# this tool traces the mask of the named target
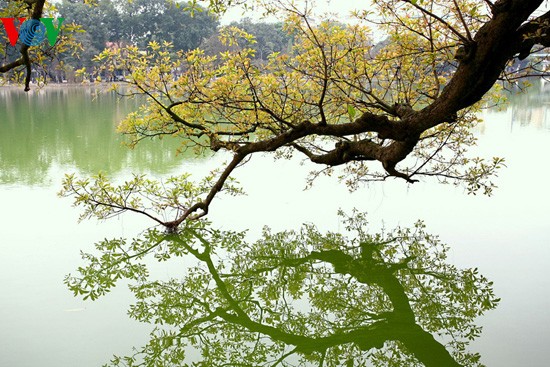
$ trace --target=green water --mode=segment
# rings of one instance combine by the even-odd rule
[[[173,139],[151,142],[145,141],[132,151],[122,144],[127,140],[115,131],[118,122],[129,112],[136,108],[138,102],[134,100],[120,99],[113,93],[97,94],[95,89],[75,87],[53,88],[32,93],[25,93],[18,89],[0,89],[0,183],[23,184],[44,184],[53,165],[76,168],[83,173],[94,174],[100,171],[116,175],[127,169],[137,172],[147,171],[157,174],[164,174],[179,164],[186,157],[176,156],[175,151],[179,143]]]

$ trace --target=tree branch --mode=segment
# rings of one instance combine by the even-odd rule
[[[26,70],[25,85],[24,91],[26,92],[30,91],[30,86],[32,70],[32,62],[29,56],[29,50],[30,46],[23,44],[21,46],[20,52],[22,56],[21,58],[13,62],[6,65],[0,66],[0,73],[4,73],[14,69],[16,67],[24,65]],[[38,20],[39,21],[42,16],[44,7],[46,0],[35,0],[37,1],[29,2],[29,4],[33,4],[33,8],[30,19]]]
[[[410,0],[401,0],[403,1],[410,4],[417,9],[428,16],[434,19],[435,19],[442,24],[447,28],[461,40],[462,42],[467,43],[469,42],[468,38],[463,35],[456,29],[443,19],[432,12],[418,5],[416,1],[414,2]]]
[[[528,57],[533,47],[538,44],[548,47],[550,46],[550,11],[540,16],[521,26],[518,30],[518,41],[520,42],[518,59],[522,60]]]

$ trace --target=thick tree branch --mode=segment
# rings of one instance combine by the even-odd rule
[[[481,27],[474,37],[468,57],[460,61],[457,69],[452,78],[443,90],[440,96],[431,104],[418,113],[415,120],[410,123],[424,131],[440,124],[449,116],[478,102],[492,87],[503,72],[508,61],[512,59],[520,50],[522,44],[517,41],[523,37],[523,33],[519,30],[522,25],[541,4],[543,0],[498,0],[494,6],[495,11],[491,20]]]
[[[517,40],[520,44],[518,52],[519,52],[518,58],[522,60],[528,57],[533,47],[538,44],[548,47],[550,47],[550,11],[543,15],[521,26],[518,31]]]
[[[25,64],[25,62],[23,58],[19,58],[19,59],[11,63],[0,66],[0,73],[4,73],[9,71],[15,68]]]

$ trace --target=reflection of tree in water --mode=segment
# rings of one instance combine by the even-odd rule
[[[473,323],[476,317],[495,307],[498,302],[492,291],[492,283],[472,269],[461,270],[445,262],[447,249],[437,238],[426,233],[421,222],[411,229],[399,229],[374,235],[366,234],[366,218],[357,212],[344,218],[349,237],[335,233],[323,234],[312,225],[306,225],[300,231],[275,233],[265,228],[262,238],[254,243],[245,242],[244,234],[214,230],[204,221],[189,222],[178,234],[165,234],[153,230],[131,244],[121,240],[104,241],[98,245],[101,257],[86,255],[88,266],[80,269],[80,277],[67,277],[67,283],[74,292],[94,299],[109,290],[120,277],[135,280],[131,288],[138,299],[130,311],[130,315],[140,321],[162,325],[152,335],[150,342],[135,357],[114,360],[113,365],[181,366],[186,357],[200,366],[479,366],[479,355],[468,352],[466,347],[482,330]],[[149,279],[146,265],[140,262],[150,253],[162,262],[175,257],[191,258],[195,265],[187,268],[184,278],[165,281]],[[199,356],[192,349],[201,351]]]

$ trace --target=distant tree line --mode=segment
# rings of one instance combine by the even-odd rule
[[[93,68],[93,58],[107,47],[121,47],[127,45],[134,45],[144,49],[150,41],[160,42],[167,41],[172,43],[174,51],[181,50],[185,51],[201,47],[209,54],[217,54],[227,49],[218,39],[219,21],[205,10],[192,13],[187,9],[187,4],[164,0],[135,0],[131,2],[119,0],[99,0],[97,6],[91,7],[78,0],[64,0],[57,6],[59,15],[65,18],[65,23],[74,23],[80,25],[82,29],[76,36],[83,48],[78,56],[66,55],[62,58],[65,72],[85,68],[89,70]],[[254,23],[251,19],[247,18],[230,25],[239,27],[256,38],[257,43],[251,45],[256,51],[256,59],[265,61],[272,52],[286,52],[292,43],[292,38],[283,29],[283,23]]]
[[[249,18],[245,18],[237,22],[233,22],[229,25],[237,27],[254,36],[256,43],[250,45],[255,51],[254,59],[261,61],[266,61],[271,54],[275,52],[280,52],[284,53],[290,50],[293,42],[293,36],[283,29],[283,22],[276,23],[254,22]],[[200,46],[208,55],[214,55],[227,50],[229,46],[223,45],[217,34],[213,34],[208,38],[204,39]]]

